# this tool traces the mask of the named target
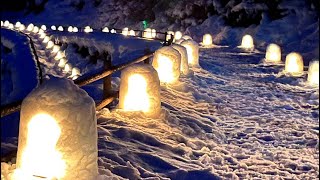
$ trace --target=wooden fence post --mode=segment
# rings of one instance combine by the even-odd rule
[[[108,98],[111,94],[111,75],[108,76],[103,79],[103,99],[104,99]],[[104,66],[104,70],[108,70],[111,69],[112,65],[111,60],[111,55],[108,53],[104,52],[103,55]]]

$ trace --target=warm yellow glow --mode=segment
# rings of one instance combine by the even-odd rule
[[[60,60],[61,58],[65,57],[64,53],[60,51],[58,51],[54,59],[56,60]]]
[[[208,46],[212,45],[212,36],[209,34],[205,34],[203,37],[203,42],[202,42],[204,46]]]
[[[60,49],[60,46],[56,45],[54,45],[52,51],[53,53],[57,53]]]
[[[130,36],[135,36],[135,31],[134,30],[130,30],[129,33]]]
[[[276,44],[272,44],[268,45],[265,58],[266,62],[274,63],[278,63],[281,62],[281,51],[280,47]]]
[[[48,36],[45,36],[43,42],[44,43],[48,43],[50,39]]]
[[[109,31],[108,27],[104,27],[102,30],[102,32],[109,32]]]
[[[171,39],[171,35],[172,35],[174,39],[174,32],[173,31],[169,31],[168,30],[166,39],[167,41]]]
[[[67,64],[65,64],[64,69],[65,72],[69,72],[71,69],[72,68],[71,65]]]
[[[317,60],[313,61],[312,61],[309,66],[308,73],[308,79],[307,79],[309,84],[315,86],[319,86],[319,61]]]
[[[71,76],[73,77],[79,75],[80,75],[80,69],[78,68],[74,68],[76,67],[72,68],[72,71]]]
[[[52,25],[51,28],[52,30],[56,30],[56,26]]]
[[[16,22],[15,27],[18,28],[22,25],[21,24],[18,20],[18,22]]]
[[[39,36],[40,39],[44,39],[46,36],[46,34],[44,33]]]
[[[8,27],[10,23],[7,19],[6,21],[5,21],[3,26],[6,27]]]
[[[124,107],[123,107],[125,111],[140,111],[147,112],[149,109],[150,103],[149,105],[149,100],[148,95],[146,90],[147,88],[147,84],[145,79],[142,75],[138,74],[134,74],[130,76],[128,80],[128,91],[125,97],[124,102]]]
[[[129,30],[126,26],[126,28],[123,28],[122,33],[122,35],[127,36],[129,34]]]
[[[45,25],[42,25],[40,28],[45,31],[47,30],[45,29],[47,29]]]
[[[34,33],[38,33],[39,29],[37,26],[34,26],[32,33],[33,32]]]
[[[43,29],[39,29],[38,34],[41,34],[39,35],[44,34],[45,34],[44,30]]]
[[[297,76],[302,74],[303,72],[303,59],[301,55],[295,52],[292,52],[286,56],[285,68],[285,72],[289,73],[294,76],[297,75]]]
[[[146,38],[152,38],[152,30],[150,28],[146,28],[143,33],[143,37]]]
[[[151,33],[152,38],[155,38],[156,36],[156,31],[157,30],[153,29],[152,28]]]
[[[175,40],[178,40],[182,38],[182,33],[180,31],[176,31],[174,37]]]
[[[58,29],[58,31],[63,31],[64,30],[62,26],[59,26]]]
[[[69,26],[67,30],[69,31],[67,32],[73,32],[73,27],[71,26]]]
[[[243,36],[241,44],[241,48],[248,49],[254,49],[254,45],[252,36],[248,35],[244,35],[246,36]]]
[[[11,22],[8,26],[9,29],[13,29],[14,27],[14,26]]]
[[[84,30],[84,32],[89,33],[93,31],[90,26],[86,26]]]
[[[73,27],[73,32],[78,32],[78,28],[77,27]]]
[[[54,118],[46,114],[37,114],[32,118],[28,124],[26,148],[23,151],[19,170],[22,174],[29,175],[33,176],[33,175],[45,177],[49,179],[56,178],[61,179],[65,174],[66,164],[62,157],[61,153],[56,150],[56,145],[59,139],[61,132],[61,130],[58,124]],[[22,178],[26,180],[26,177]]]
[[[27,26],[27,31],[32,31],[34,27],[34,25],[32,23]]]
[[[61,58],[59,62],[58,67],[63,68],[64,68],[67,62],[65,58]]]
[[[19,30],[21,31],[25,30],[25,26],[22,24],[21,26],[20,24]]]
[[[167,83],[171,83],[175,81],[175,79],[173,75],[173,64],[172,60],[168,57],[163,55],[159,55],[158,66],[158,67],[154,68],[157,70],[160,81],[161,82]]]
[[[54,45],[55,44],[51,41],[50,40],[47,44],[46,48],[49,49],[51,49]]]
[[[195,62],[194,63],[193,53],[193,49],[191,45],[190,45],[187,44],[183,46],[185,47],[187,51],[188,63],[189,65],[193,65]]]
[[[116,33],[116,30],[112,29],[111,30],[110,32],[112,33]]]

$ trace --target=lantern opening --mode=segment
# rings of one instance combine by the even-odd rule
[[[292,52],[286,56],[285,68],[285,72],[288,73],[293,76],[299,76],[303,74],[303,59],[301,55],[295,52]]]
[[[316,60],[311,62],[310,63],[308,71],[308,76],[307,80],[310,85],[315,86],[319,86],[319,62],[320,61]]]
[[[265,58],[266,62],[273,63],[280,63],[281,61],[281,51],[280,47],[276,44],[272,44],[268,45]]]

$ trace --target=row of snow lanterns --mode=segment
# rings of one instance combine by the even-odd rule
[[[303,68],[304,68],[302,56],[299,53],[295,52],[291,52],[286,56],[284,72],[289,75],[298,77],[304,74]],[[281,63],[281,49],[279,45],[273,43],[268,45],[264,61],[269,64],[273,64],[276,65]],[[319,86],[319,62],[318,60],[314,60],[309,63],[307,82],[312,86]],[[254,42],[252,36],[248,35],[244,35],[242,39],[241,44],[239,47],[250,51],[254,50]],[[202,45],[205,47],[212,47],[213,43],[212,42],[212,36],[209,34],[205,34],[203,37]]]
[[[55,55],[54,60],[59,61],[58,66],[59,67],[63,69],[63,71],[67,73],[71,71],[71,73],[70,77],[74,80],[78,78],[80,74],[81,74],[79,69],[68,64],[66,59],[65,54],[62,50],[61,52],[61,48],[59,45],[55,45],[54,43],[49,36],[47,36],[45,32],[47,28],[45,27],[47,26],[43,25],[39,28],[40,27],[35,26],[31,23],[26,28],[22,23],[18,22],[14,25],[8,21],[3,22],[2,20],[1,22],[1,26],[6,27],[10,29],[15,29],[20,31],[24,31],[27,33],[33,33],[39,35],[39,38],[43,40],[41,41],[46,44],[46,49],[50,49],[54,55]]]

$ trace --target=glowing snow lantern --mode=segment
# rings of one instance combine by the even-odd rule
[[[135,31],[134,30],[130,30],[129,33],[130,36],[135,36]]]
[[[248,50],[252,50],[254,49],[254,45],[252,36],[248,35],[244,35],[246,36],[243,36],[242,40],[241,45],[240,47],[245,49]]]
[[[58,31],[63,31],[64,30],[62,26],[59,26],[58,29]]]
[[[51,28],[52,30],[56,30],[56,26],[52,25]]]
[[[45,36],[43,42],[44,43],[48,43],[50,39],[48,36]]]
[[[45,31],[47,30],[45,29],[47,29],[45,25],[42,25],[40,28]]]
[[[182,42],[181,41],[181,45],[185,47],[187,50],[188,62],[189,66],[194,67],[199,67],[199,47],[197,43],[195,41],[191,40],[186,40]]]
[[[183,75],[187,75],[189,73],[189,69],[188,60],[187,51],[185,47],[180,45],[174,44],[171,46],[178,51],[179,51],[179,52],[181,56],[181,61],[180,70]]]
[[[54,45],[52,51],[53,53],[57,53],[60,49],[60,46],[56,45]]]
[[[79,75],[80,75],[80,69],[75,67],[71,69],[73,70],[70,72],[72,72],[71,75],[73,77]]]
[[[205,34],[203,37],[203,42],[201,43],[205,46],[209,46],[212,45],[212,36],[209,34]]]
[[[71,80],[55,78],[52,78],[45,82],[34,90],[24,99],[21,107],[21,111],[19,131],[19,142],[18,146],[16,170],[22,179],[96,179],[98,174],[97,155],[97,133],[95,108],[95,104],[91,97],[83,90],[74,84]]]
[[[168,30],[166,39],[167,41],[171,39],[172,35],[174,40],[174,32],[173,31],[169,31]]]
[[[104,27],[102,30],[102,32],[109,32],[109,31],[108,27]]]
[[[34,26],[32,33],[33,32],[34,33],[38,33],[39,29],[37,26]]]
[[[60,60],[61,58],[65,57],[64,53],[60,51],[58,51],[54,59],[56,60]]]
[[[3,25],[4,27],[8,27],[10,23],[8,20],[6,20]]]
[[[9,29],[13,29],[14,27],[14,26],[11,22],[8,26]]]
[[[180,31],[176,31],[174,35],[174,39],[177,40],[181,39],[182,37],[182,33]]]
[[[22,25],[21,24],[18,20],[18,22],[16,22],[15,27],[18,28]]]
[[[281,61],[281,51],[280,47],[276,44],[272,44],[268,45],[266,52],[265,61],[271,63],[280,63]]]
[[[19,28],[20,32],[21,31],[25,30],[25,27],[22,23]]]
[[[69,26],[67,30],[69,31],[67,32],[73,32],[73,27],[71,26]]]
[[[64,68],[67,62],[68,61],[64,58],[61,58],[59,62],[58,67],[63,68]]]
[[[299,53],[293,52],[286,56],[285,67],[285,72],[290,74],[294,76],[298,76],[302,74],[303,74],[303,60],[302,56]]]
[[[92,32],[90,26],[86,26],[84,30],[84,32],[88,33]]]
[[[112,29],[111,30],[110,32],[112,33],[116,33],[116,30]]]
[[[27,26],[27,31],[32,31],[34,27],[34,25],[32,23]]]
[[[125,111],[136,111],[143,112],[146,116],[151,117],[158,117],[161,111],[160,88],[160,84],[158,75],[155,69],[151,65],[145,64],[137,64],[128,67],[121,72],[121,77],[119,97],[119,108]]]
[[[65,64],[64,69],[65,72],[69,72],[72,68],[70,64]]]
[[[52,41],[48,41],[46,48],[49,49],[53,48],[54,44]]]
[[[158,73],[160,81],[164,83],[173,83],[177,81],[179,79],[180,73],[181,56],[179,52],[180,51],[178,51],[172,47],[171,47],[166,46],[159,49],[155,52],[154,57],[152,62],[152,66],[155,68]]]
[[[128,28],[127,27],[122,30],[122,35],[127,36],[129,32]]]
[[[150,28],[146,28],[143,33],[143,37],[146,38],[152,38],[152,30]]]
[[[38,34],[41,34],[39,35],[44,34],[45,34],[44,30],[43,29],[39,29]]]
[[[73,32],[78,32],[78,28],[77,27],[73,27],[73,31],[72,29]]]
[[[315,60],[310,62],[308,72],[308,76],[307,80],[309,84],[315,86],[319,86],[319,60]]]
[[[40,34],[39,38],[42,39],[43,39],[47,36],[45,35],[47,34],[44,33]]]
[[[156,37],[156,31],[157,30],[153,29],[151,31],[151,37],[154,38]]]

